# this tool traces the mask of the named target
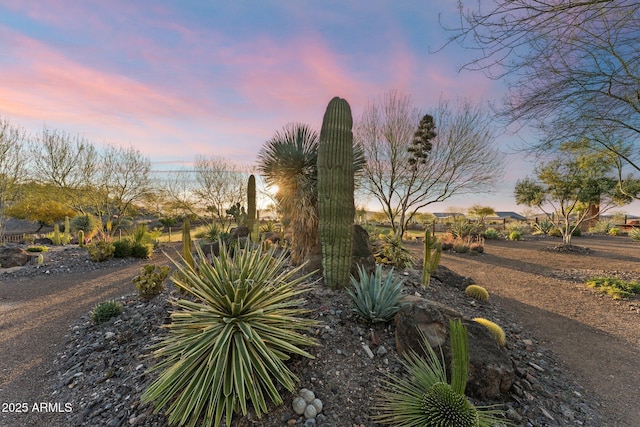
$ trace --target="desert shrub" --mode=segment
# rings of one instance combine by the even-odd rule
[[[287,259],[284,254],[275,257],[273,251],[263,252],[259,246],[255,249],[237,249],[231,257],[224,245],[210,265],[197,245],[199,263],[194,266],[176,264],[180,273],[171,277],[177,287],[190,295],[189,299],[172,299],[173,309],[167,337],[155,346],[154,356],[159,359],[152,369],[161,373],[141,397],[144,402],[154,401],[158,413],[165,405],[169,424],[220,426],[223,417],[227,426],[231,425],[232,415],[237,412],[247,415],[248,402],[252,404],[255,416],[259,417],[267,411],[267,399],[278,405],[283,402],[279,389],[293,392],[298,379],[284,363],[291,354],[313,357],[299,346],[315,345],[315,340],[300,332],[316,325],[315,321],[297,316],[305,312],[301,295],[309,290],[302,285],[310,276],[301,274],[302,266],[292,269],[284,269]]]
[[[276,227],[276,224],[272,221],[270,220],[260,224],[259,231],[260,233],[275,232],[279,232],[278,227]]]
[[[482,232],[482,235],[485,239],[490,240],[495,240],[500,238],[500,234],[495,228],[489,227]]]
[[[150,257],[153,250],[153,246],[151,244],[147,244],[139,242],[134,242],[131,246],[131,257],[136,258],[142,259],[146,259]]]
[[[611,236],[618,236],[622,233],[621,232],[620,228],[616,227],[612,227],[608,230],[608,234]]]
[[[582,234],[582,229],[581,231],[580,227],[576,227],[575,225],[571,225],[572,229],[571,227],[572,232],[572,236],[575,236],[580,237]]]
[[[523,224],[519,223],[510,223],[512,224],[507,225],[505,229],[505,233],[508,237],[512,232],[516,232],[520,233],[521,236],[527,233],[527,229]]]
[[[200,239],[206,239],[213,242],[218,240],[219,236],[222,231],[221,227],[216,223],[212,223],[207,226],[194,234],[194,237]]]
[[[36,235],[32,234],[25,234],[23,238],[23,242],[26,244],[32,245],[35,241],[36,237]]]
[[[383,283],[382,278],[382,265],[377,265],[375,270],[370,276],[362,266],[358,266],[359,281],[351,275],[352,288],[346,290],[353,303],[352,310],[361,317],[371,323],[380,322],[387,322],[391,320],[400,309],[400,301],[402,297],[402,287],[403,281],[394,282],[393,277],[393,268],[388,273]]]
[[[90,239],[102,228],[102,224],[101,220],[97,217],[89,214],[79,215],[75,217],[70,220],[70,226],[72,230],[76,231],[83,231],[86,239]]]
[[[556,237],[562,237],[562,233],[560,229],[557,227],[555,227],[551,229],[548,234],[551,236]]]
[[[523,235],[522,234],[520,231],[514,230],[515,231],[511,231],[508,235],[508,239],[514,241],[518,241],[523,239]]]
[[[534,231],[534,234],[542,234],[547,235],[552,230],[554,226],[553,222],[547,219],[543,220],[533,224],[532,226]]]
[[[427,357],[423,358],[413,351],[407,352],[402,363],[408,375],[402,377],[387,373],[388,378],[381,392],[375,407],[381,413],[373,417],[375,421],[396,427],[438,427],[442,426],[471,427],[483,426],[488,427],[500,425],[501,421],[498,417],[498,411],[482,407],[476,407],[466,398],[465,393],[468,371],[469,356],[467,331],[460,320],[450,321],[451,353],[451,383],[447,379],[447,371],[443,355],[439,357],[423,336],[423,349]]]
[[[164,266],[156,267],[153,263],[142,267],[140,274],[131,280],[136,287],[138,294],[141,298],[150,299],[162,293],[164,289],[164,281],[168,276],[170,269],[168,266]]]
[[[441,242],[442,250],[450,250],[453,248],[454,244],[455,238],[452,233],[448,232],[444,232],[439,238],[440,242]]]
[[[137,225],[131,234],[127,238],[135,244],[154,245],[157,241],[161,234],[161,230],[153,229],[155,230],[149,230],[147,224],[142,223]]]
[[[123,307],[121,303],[113,300],[97,304],[91,312],[90,317],[93,322],[97,324],[103,323],[107,321],[113,317],[120,315],[123,311]]]
[[[383,236],[381,240],[376,243],[374,250],[374,257],[377,263],[382,264],[389,265],[400,268],[411,268],[413,264],[413,258],[408,250],[404,245],[400,236],[391,234]]]
[[[593,277],[586,282],[587,286],[596,289],[613,297],[613,299],[627,298],[640,293],[640,283],[625,281],[621,279],[617,278],[597,277]]]
[[[499,346],[504,347],[506,344],[506,336],[502,328],[497,324],[487,319],[483,318],[474,318],[472,320],[484,326],[491,334]]]
[[[126,258],[131,256],[132,246],[131,242],[127,239],[122,239],[114,242],[113,241],[114,251],[113,257],[117,258]]]
[[[91,259],[97,262],[101,262],[113,257],[115,250],[114,244],[108,241],[104,240],[99,241],[95,242],[88,245],[86,247]]]
[[[635,227],[631,229],[628,234],[629,237],[636,241],[640,241],[640,227]]]
[[[474,234],[477,232],[477,224],[469,222],[465,220],[456,220],[449,226],[449,230],[455,238],[465,238]]]
[[[459,253],[468,253],[470,252],[470,248],[469,244],[461,242],[459,243],[455,243],[452,249],[453,249],[454,252]]]
[[[614,226],[608,221],[604,220],[600,220],[596,222],[587,230],[591,233],[609,233],[610,229]]]
[[[25,249],[28,252],[37,253],[42,252],[46,252],[50,249],[46,246],[40,245],[36,245],[34,246],[30,246]]]

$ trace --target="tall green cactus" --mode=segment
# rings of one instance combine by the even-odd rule
[[[439,264],[442,250],[442,246],[436,237],[432,235],[431,230],[427,228],[424,238],[424,257],[422,277],[422,283],[425,287],[429,286],[431,274],[433,273]]]
[[[63,235],[62,238],[62,244],[65,245],[69,244],[70,240],[71,240],[70,231],[70,221],[68,216],[65,216],[64,229]]]
[[[190,222],[188,218],[185,218],[183,225],[182,235],[183,257],[186,263],[192,268],[194,267],[194,261],[192,251],[192,244],[190,232]]]
[[[318,175],[319,238],[322,248],[322,261],[325,283],[333,289],[348,286],[350,273],[353,239],[353,222],[355,217],[352,117],[350,107],[346,100],[336,97],[330,101],[325,113],[321,130],[317,159]]]
[[[255,177],[253,174],[249,176],[247,187],[247,220],[246,218],[247,226],[251,234],[252,240],[256,240],[254,237],[254,231],[256,220],[256,182]]]

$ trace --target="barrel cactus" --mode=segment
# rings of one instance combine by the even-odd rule
[[[352,117],[350,107],[346,100],[336,97],[330,101],[325,113],[321,130],[317,161],[318,171],[318,191],[319,237],[322,248],[322,261],[325,283],[332,288],[339,288],[347,286],[350,274],[353,239],[353,223],[355,214],[354,195],[354,182]]]

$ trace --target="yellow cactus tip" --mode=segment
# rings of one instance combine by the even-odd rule
[[[480,286],[476,285],[469,285],[465,290],[465,294],[469,297],[477,300],[484,301],[488,301],[489,297],[488,291],[484,288]]]
[[[503,348],[506,344],[506,336],[503,330],[500,326],[493,322],[487,319],[483,318],[474,318],[472,320],[486,327],[494,338],[497,344]]]

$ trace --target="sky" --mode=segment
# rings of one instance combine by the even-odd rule
[[[349,101],[356,121],[366,105],[392,89],[411,96],[415,106],[425,112],[435,107],[440,99],[469,98],[482,103],[498,102],[505,86],[476,72],[458,72],[471,53],[453,45],[436,52],[448,39],[438,20],[455,25],[458,3],[450,0],[357,1],[249,0],[208,1],[126,0],[0,0],[0,116],[36,135],[44,127],[87,138],[91,142],[135,147],[150,158],[156,171],[191,163],[197,155],[226,158],[244,165],[253,165],[262,144],[287,123],[302,122],[319,129],[327,102],[336,95]],[[532,170],[532,162],[512,150],[523,143],[518,135],[502,134],[495,143],[508,153],[504,182],[493,194],[453,198],[448,203],[433,205],[428,211],[444,211],[447,206],[467,207],[476,202],[500,210],[522,211],[513,198],[513,184]]]

